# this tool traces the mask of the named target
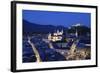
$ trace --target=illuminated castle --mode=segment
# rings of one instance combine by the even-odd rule
[[[63,30],[59,31],[58,29],[57,31],[51,34],[50,32],[48,35],[48,40],[55,42],[56,41],[61,41],[62,40]]]

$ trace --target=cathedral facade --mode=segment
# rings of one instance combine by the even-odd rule
[[[57,31],[53,33],[49,33],[48,36],[48,40],[51,41],[56,42],[57,41],[61,41],[63,37],[62,38],[63,34],[63,30],[59,31],[58,29]]]

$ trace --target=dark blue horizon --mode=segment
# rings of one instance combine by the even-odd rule
[[[86,13],[72,12],[61,12],[49,11],[45,11],[31,10],[23,10],[23,19],[28,21],[28,22],[44,25],[53,25],[57,26],[60,25],[66,27],[70,27],[72,25],[78,24],[78,23],[86,26],[89,27],[91,26],[91,14],[90,13]]]

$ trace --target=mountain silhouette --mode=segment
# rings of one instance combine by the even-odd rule
[[[46,34],[51,33],[57,30],[61,30],[60,31],[63,29],[65,31],[67,31],[67,27],[61,26],[47,25],[43,25],[29,22],[28,21],[23,19],[23,34],[35,34],[33,33],[37,34],[35,33],[39,34],[37,33],[42,34]]]

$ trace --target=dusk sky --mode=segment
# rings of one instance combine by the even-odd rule
[[[61,25],[67,27],[72,26],[70,25],[74,25],[78,23],[79,23],[86,26],[90,27],[91,23],[91,14],[89,13],[83,13],[69,12],[62,12],[48,11],[43,11],[29,10],[23,10],[23,19],[24,19],[32,23],[35,23],[43,25],[56,25],[54,26]]]

